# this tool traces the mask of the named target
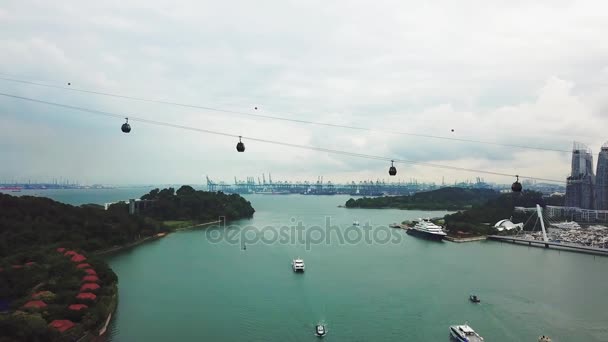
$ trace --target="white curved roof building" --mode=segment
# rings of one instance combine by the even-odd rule
[[[514,224],[510,219],[505,219],[498,221],[494,226],[498,231],[502,231],[506,230],[508,231],[514,229],[519,229],[519,230],[523,229],[523,223]]]

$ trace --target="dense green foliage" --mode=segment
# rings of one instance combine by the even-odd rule
[[[514,212],[514,207],[535,207],[537,203],[544,207],[546,202],[541,193],[532,191],[525,191],[521,193],[509,193],[503,194],[496,198],[492,199],[481,205],[475,205],[471,209],[444,216],[446,227],[449,233],[454,234],[459,231],[479,235],[494,233],[493,225],[500,220],[513,217],[513,222],[520,222],[525,221],[526,214]]]
[[[51,249],[39,249],[17,254],[3,259],[0,263],[0,302],[9,303],[9,312],[0,315],[0,341],[75,341],[87,331],[98,327],[112,310],[116,302],[117,286],[116,288],[117,277],[104,261],[89,258],[85,261],[96,271],[101,289],[95,291],[97,297],[94,301],[86,300],[79,300],[75,297],[80,291],[83,276],[87,274],[82,269],[78,269],[75,262],[70,261],[70,257]],[[47,325],[55,319],[63,320],[67,319],[77,324],[77,326],[62,334]],[[42,291],[47,293],[36,298],[45,302],[47,306],[43,308],[23,308],[24,304],[33,299],[32,295]],[[68,305],[85,303],[89,307],[79,311],[69,310]]]
[[[249,202],[239,195],[235,194],[228,195],[221,192],[216,192],[197,191],[189,186],[182,186],[176,192],[173,188],[161,189],[163,190],[155,189],[140,198],[143,200],[148,200],[153,201],[152,205],[143,210],[142,214],[162,221],[177,220],[190,220],[202,222],[213,220],[217,220],[220,216],[224,216],[228,219],[235,219],[251,217],[255,211]]]
[[[94,205],[73,206],[54,201],[47,198],[26,196],[18,197],[0,194],[0,251],[0,258],[23,251],[42,246],[59,246],[63,245],[76,247],[91,251],[131,242],[142,236],[151,235],[161,229],[161,225],[154,220],[139,216],[128,215],[128,206],[122,203],[113,205],[106,211],[102,207]]]
[[[469,189],[448,187],[426,192],[421,192],[408,196],[391,196],[371,198],[349,199],[345,205],[348,208],[390,208],[405,209],[428,210],[459,210],[469,208],[475,205],[481,205],[489,200],[497,197],[499,193],[493,190],[487,189]]]
[[[228,219],[235,219],[253,216],[254,211],[250,203],[237,194],[230,195],[195,190],[189,186],[182,186],[176,193],[173,188],[160,190],[156,189],[141,197],[152,202],[150,207],[135,215],[129,215],[127,204],[119,203],[111,205],[107,211],[97,205],[70,206],[47,198],[26,196],[16,197],[0,193],[0,254],[0,258],[31,249],[38,246],[72,246],[88,251],[93,251],[130,243],[144,237],[168,230],[160,221],[171,220],[186,220],[204,222],[224,216]]]

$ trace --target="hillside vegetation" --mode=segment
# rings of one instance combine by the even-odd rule
[[[488,189],[469,189],[448,187],[426,192],[421,192],[407,196],[390,196],[370,198],[366,197],[355,199],[349,199],[345,205],[348,208],[389,208],[419,210],[460,210],[470,208],[476,205],[480,205],[499,196],[498,192]]]
[[[58,247],[67,246],[92,251],[130,243],[147,236],[170,230],[162,221],[167,220],[187,220],[195,222],[203,222],[217,219],[220,215],[232,219],[251,217],[254,211],[250,203],[240,196],[213,192],[195,191],[191,186],[183,186],[176,191],[172,188],[160,190],[156,189],[141,197],[152,201],[151,207],[135,215],[129,215],[128,205],[124,203],[113,204],[106,210],[98,205],[71,206],[47,198],[26,196],[16,197],[0,193],[0,254],[0,258],[37,247],[44,246]]]

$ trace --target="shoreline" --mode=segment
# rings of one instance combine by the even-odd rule
[[[127,249],[132,248],[149,241],[154,241],[166,236],[172,233],[184,230],[216,224],[221,222],[221,220],[214,221],[197,224],[191,226],[175,229],[165,233],[164,235],[152,235],[124,245],[112,247],[107,249],[95,251],[90,254],[97,256],[101,256],[121,251]]]
[[[453,242],[457,243],[472,242],[479,241],[483,241],[487,240],[487,236],[485,235],[481,235],[483,236],[464,237],[462,238],[447,236],[443,239]]]

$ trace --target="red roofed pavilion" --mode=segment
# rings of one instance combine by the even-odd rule
[[[69,305],[68,309],[69,307],[70,310],[79,311],[79,310],[88,308],[88,306],[84,304],[71,304],[73,305]]]
[[[80,269],[86,268],[90,268],[92,266],[88,263],[80,263],[82,264],[78,264],[76,267]]]
[[[100,287],[98,284],[94,283],[87,283],[82,285],[80,291],[83,292],[89,290],[96,290],[100,288]]]
[[[79,254],[75,251],[71,250],[64,253],[65,256],[71,256]]]
[[[85,256],[80,254],[75,254],[77,255],[72,256],[71,261],[76,262],[81,262],[86,260],[86,258]]]
[[[81,292],[83,293],[79,293],[76,297],[78,299],[85,299],[94,300],[96,299],[96,295],[95,294],[86,292]]]
[[[26,308],[42,308],[47,306],[47,305],[44,301],[38,300],[28,301],[24,306]]]
[[[48,325],[56,329],[61,332],[64,332],[70,329],[75,326],[75,325],[76,324],[69,320],[54,320]]]
[[[57,252],[62,253],[67,249],[62,247],[61,248],[57,248]]]
[[[97,275],[96,271],[93,269],[85,269],[84,271],[89,275]]]
[[[98,282],[100,279],[95,275],[86,275],[88,276],[84,276],[82,280],[84,282]]]

